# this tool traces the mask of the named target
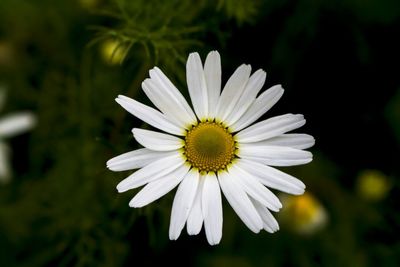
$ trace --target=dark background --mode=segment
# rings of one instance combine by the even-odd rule
[[[400,266],[400,256],[398,199],[399,187],[400,95],[400,2],[393,0],[353,0],[331,1],[313,0],[283,1],[274,0],[262,1],[138,1],[64,0],[56,1],[0,0],[0,82],[7,90],[7,101],[1,115],[21,110],[32,110],[38,118],[38,125],[30,132],[7,140],[13,150],[11,162],[14,172],[12,180],[0,186],[0,266],[139,266],[168,264],[193,266]],[[326,224],[306,236],[296,231],[296,214],[289,214],[290,220],[278,217],[282,230],[272,235],[265,232],[255,235],[247,229],[224,201],[224,231],[220,246],[208,246],[203,231],[199,236],[188,237],[184,230],[178,241],[168,241],[168,226],[173,193],[142,209],[130,209],[127,204],[136,191],[117,194],[115,185],[130,173],[114,173],[106,169],[105,162],[110,158],[138,147],[130,133],[130,128],[143,126],[142,122],[129,115],[113,101],[119,93],[149,104],[139,86],[152,66],[158,65],[186,96],[185,61],[189,52],[198,51],[203,59],[211,49],[221,53],[224,82],[241,63],[251,64],[254,71],[260,67],[268,72],[265,88],[280,83],[286,89],[283,98],[266,116],[288,113],[303,113],[308,121],[301,131],[316,137],[316,145],[311,149],[315,160],[309,165],[284,169],[305,182],[307,190],[328,214]],[[368,184],[364,173],[372,171],[376,183]],[[110,49],[110,42],[120,45]],[[371,190],[377,193],[378,197],[371,197]],[[360,189],[366,183],[367,190]]]

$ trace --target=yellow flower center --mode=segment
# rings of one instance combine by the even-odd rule
[[[201,171],[209,172],[211,171],[216,172],[225,168],[233,159],[235,155],[235,142],[231,133],[224,127],[220,124],[213,122],[201,122],[188,131],[185,140],[184,152],[187,159],[192,166],[197,168]]]

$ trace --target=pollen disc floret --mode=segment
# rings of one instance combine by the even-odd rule
[[[216,172],[223,169],[233,160],[235,153],[235,144],[233,136],[229,132],[223,125],[213,122],[202,122],[188,131],[185,140],[184,152],[189,162],[192,166],[197,168],[201,171],[209,172],[211,171]]]

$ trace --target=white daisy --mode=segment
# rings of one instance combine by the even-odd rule
[[[5,143],[5,139],[9,138],[22,133],[30,129],[34,126],[35,122],[35,118],[33,114],[29,112],[18,112],[7,115],[0,119],[0,182],[6,182],[10,179],[11,175],[11,170],[9,161],[10,147]],[[5,100],[5,89],[0,88],[0,108],[2,108],[4,104]]]
[[[106,166],[112,171],[138,170],[118,184],[117,189],[122,192],[145,185],[143,189],[130,201],[129,205],[136,208],[144,206],[156,200],[178,186],[172,207],[169,235],[171,240],[177,240],[186,222],[188,235],[195,235],[199,233],[203,224],[208,242],[213,246],[221,241],[223,220],[221,190],[225,197],[237,214],[251,231],[258,233],[262,228],[271,233],[278,230],[279,226],[269,210],[277,212],[282,206],[278,198],[267,187],[293,194],[303,194],[305,186],[301,181],[270,166],[290,166],[308,163],[312,160],[312,154],[304,149],[311,147],[314,143],[314,139],[311,135],[287,133],[304,125],[305,120],[302,114],[287,114],[275,117],[253,124],[279,100],[283,93],[281,85],[274,86],[257,96],[265,81],[266,73],[261,69],[252,74],[250,65],[241,64],[229,79],[221,93],[221,70],[220,55],[216,50],[208,54],[203,68],[199,53],[190,54],[186,66],[187,84],[194,112],[180,92],[157,66],[149,71],[150,77],[141,84],[145,93],[158,109],[147,106],[120,94],[116,100],[123,108],[138,118],[165,133],[135,128],[132,130],[134,137],[144,148],[123,154],[108,161]]]

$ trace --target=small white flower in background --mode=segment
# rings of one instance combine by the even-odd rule
[[[35,124],[35,117],[32,113],[28,112],[18,112],[7,115],[0,117],[0,182],[4,183],[8,181],[11,177],[10,159],[10,147],[4,142],[9,138],[25,132],[31,129]],[[0,88],[0,109],[3,108],[5,100],[6,94],[5,89]]]
[[[179,185],[172,206],[169,235],[171,240],[177,240],[186,222],[188,235],[195,235],[199,233],[203,224],[209,244],[214,245],[221,241],[223,220],[221,190],[225,197],[237,214],[250,230],[256,233],[263,229],[271,233],[277,231],[280,227],[269,210],[277,212],[282,206],[281,202],[267,187],[296,195],[303,194],[305,186],[301,181],[270,166],[291,166],[309,163],[312,159],[312,153],[303,150],[314,145],[314,139],[311,135],[287,133],[304,125],[305,120],[302,114],[287,114],[275,117],[253,124],[279,100],[284,92],[279,84],[258,95],[265,81],[266,73],[260,69],[252,74],[250,65],[242,65],[232,74],[221,93],[221,66],[219,52],[213,51],[208,54],[203,68],[199,53],[190,54],[187,62],[186,71],[188,88],[194,112],[182,95],[158,67],[149,70],[150,77],[141,84],[144,92],[159,110],[142,104],[121,94],[115,101],[136,117],[169,134],[136,128],[132,130],[134,137],[144,148],[123,154],[108,161],[106,166],[112,171],[138,170],[117,185],[119,193],[146,185],[128,204],[132,207],[142,207],[158,199]]]

